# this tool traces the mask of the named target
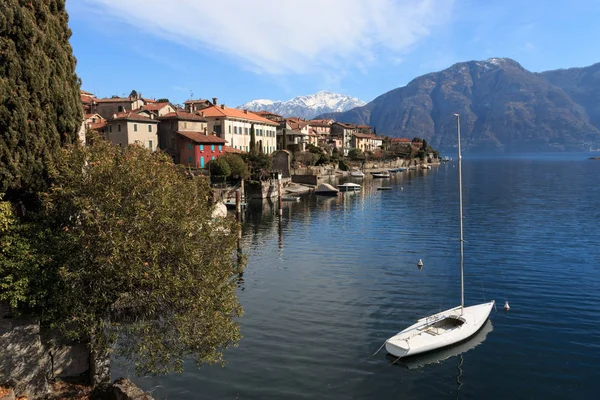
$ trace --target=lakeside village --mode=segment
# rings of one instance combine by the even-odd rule
[[[428,146],[425,140],[418,138],[391,138],[377,134],[373,127],[339,122],[329,119],[308,120],[292,117],[287,118],[265,111],[254,112],[228,107],[224,104],[218,104],[217,98],[185,101],[183,106],[173,104],[167,99],[148,99],[134,91],[127,97],[96,98],[92,93],[81,90],[80,94],[84,112],[84,119],[79,135],[84,144],[88,133],[94,132],[104,139],[122,147],[132,144],[138,144],[152,151],[160,150],[170,155],[175,163],[183,165],[195,174],[210,175],[215,188],[215,195],[226,204],[235,204],[236,192],[239,188],[242,200],[261,199],[310,191],[319,185],[319,180],[333,176],[362,176],[366,170],[375,173],[374,177],[384,177],[388,170],[410,168],[427,168],[429,164],[440,162],[439,153]],[[241,157],[249,167],[247,175],[233,168],[223,161]],[[281,178],[282,192],[273,182],[273,177]],[[243,184],[226,185],[230,178]],[[257,155],[260,160],[249,160],[250,153]],[[249,178],[251,183],[244,186],[243,181]]]

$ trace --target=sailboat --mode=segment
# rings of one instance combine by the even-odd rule
[[[458,150],[458,170],[459,204],[460,248],[461,303],[459,306],[422,318],[412,325],[385,341],[385,346],[388,353],[399,358],[423,353],[449,346],[464,341],[477,333],[488,319],[490,312],[496,301],[488,302],[467,307],[464,306],[464,277],[463,236],[462,179],[460,128],[460,114],[455,114],[457,122]]]

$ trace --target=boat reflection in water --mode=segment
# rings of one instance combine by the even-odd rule
[[[460,343],[434,351],[413,356],[399,359],[391,354],[387,354],[387,358],[392,364],[402,366],[409,369],[416,369],[421,368],[429,364],[436,364],[455,356],[461,355],[483,343],[489,333],[493,331],[493,326],[491,320],[488,319],[486,323],[482,327],[474,336]]]

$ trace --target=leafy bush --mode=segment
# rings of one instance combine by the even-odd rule
[[[226,162],[230,168],[230,177],[234,179],[248,179],[250,176],[249,167],[239,154],[226,154],[218,158]]]
[[[356,161],[365,159],[365,157],[363,153],[360,149],[354,148],[349,150],[348,155],[349,159],[353,161]]]
[[[227,161],[221,157],[214,159],[207,164],[207,166],[212,176],[223,177],[227,177],[231,175],[231,169]]]

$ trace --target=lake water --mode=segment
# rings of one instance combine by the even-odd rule
[[[188,362],[184,374],[135,380],[145,389],[155,388],[156,399],[427,399],[431,398],[508,399],[599,398],[600,385],[600,161],[587,160],[588,154],[523,156],[508,158],[463,157],[465,254],[465,301],[468,306],[495,298],[497,305],[484,332],[459,348],[406,364],[386,355],[384,348],[373,356],[386,339],[424,316],[460,304],[457,171],[456,162],[434,166],[432,170],[400,173],[388,180],[364,179],[362,192],[329,199],[307,194],[299,203],[285,203],[281,224],[271,203],[250,207],[245,222],[243,241],[249,264],[240,282],[239,295],[246,314],[240,320],[243,337],[238,347],[226,351],[227,366],[196,367]],[[502,309],[505,299],[511,304],[508,314]],[[393,187],[391,191],[376,191],[382,185]],[[112,375],[121,376],[126,372],[116,368]],[[424,269],[417,269],[418,260],[423,259]]]

